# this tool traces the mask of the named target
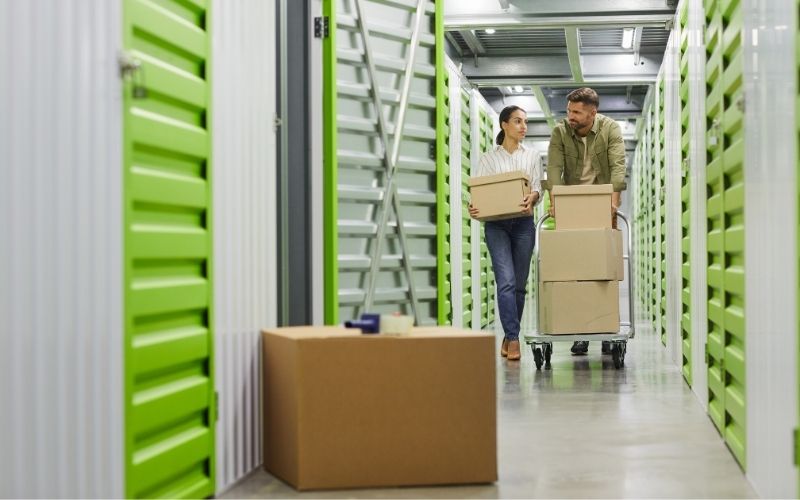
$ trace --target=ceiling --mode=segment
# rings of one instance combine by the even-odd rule
[[[529,124],[528,135],[531,140],[542,141],[544,151],[552,124],[565,116],[566,94],[577,87],[590,86],[600,94],[600,112],[620,120],[628,147],[634,148],[633,136],[635,119],[641,115],[647,92],[657,77],[670,36],[677,0],[606,0],[602,1],[570,0],[446,0],[445,5],[445,30],[449,54],[472,84],[478,88],[492,106],[499,111],[506,105],[517,104],[528,111]]]

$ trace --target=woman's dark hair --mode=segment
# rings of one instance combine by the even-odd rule
[[[508,123],[513,113],[518,110],[524,112],[525,114],[525,110],[518,106],[514,105],[511,105],[504,108],[501,112],[499,116],[499,122],[502,124],[504,122]],[[496,144],[501,146],[505,138],[505,133],[501,125],[501,129],[496,138]]]

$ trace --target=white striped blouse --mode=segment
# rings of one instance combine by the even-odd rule
[[[542,198],[541,178],[542,180],[542,165],[541,156],[538,151],[524,146],[520,144],[518,149],[511,154],[501,145],[497,145],[494,149],[482,155],[479,162],[477,176],[484,176],[511,172],[516,171],[522,171],[530,178],[532,190],[539,193],[539,202]]]

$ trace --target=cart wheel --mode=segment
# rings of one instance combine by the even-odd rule
[[[543,363],[543,359],[542,350],[540,347],[535,347],[533,351],[534,359],[537,370],[540,370]]]
[[[619,343],[614,343],[612,346],[612,357],[615,369],[619,369],[622,368],[624,361],[624,353],[622,345]]]
[[[553,348],[551,343],[546,343],[548,344],[544,344],[544,356],[545,366],[550,365]]]
[[[624,341],[620,344],[621,350],[621,366],[625,367],[625,357],[627,349],[627,345],[625,341]]]

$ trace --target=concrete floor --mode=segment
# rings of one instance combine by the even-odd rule
[[[226,492],[221,498],[629,498],[753,498],[755,494],[695,396],[683,380],[679,370],[669,361],[655,334],[640,329],[636,338],[630,341],[624,370],[615,370],[610,356],[601,356],[599,343],[591,343],[589,356],[572,357],[566,343],[556,343],[551,371],[536,371],[530,349],[524,349],[521,363],[498,359],[498,441],[499,481],[490,485],[356,490],[300,493],[260,469]]]

